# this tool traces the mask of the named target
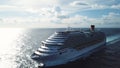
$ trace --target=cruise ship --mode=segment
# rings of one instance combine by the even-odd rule
[[[104,47],[105,47],[106,41],[106,37],[104,33],[100,31],[95,30],[95,26],[93,25],[91,25],[91,28],[89,30],[85,31],[68,30],[56,32],[47,39],[44,41],[42,41],[40,46],[31,56],[31,58],[39,63],[39,67],[50,67],[59,65],[66,64],[70,62],[75,61],[75,60],[84,58],[97,51]]]

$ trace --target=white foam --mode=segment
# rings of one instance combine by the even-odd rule
[[[107,42],[106,40],[107,44],[108,45],[113,44],[119,41],[120,39],[120,34],[116,34],[118,35],[115,35],[107,37]]]
[[[120,38],[120,34],[115,34],[117,35],[109,36],[108,35],[106,42],[109,42],[114,40]]]

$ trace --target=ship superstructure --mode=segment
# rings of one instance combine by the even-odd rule
[[[54,66],[62,64],[65,64],[69,62],[74,61],[78,59],[83,58],[89,55],[97,50],[101,49],[103,46],[104,48],[104,46],[106,42],[106,38],[104,33],[100,31],[95,31],[94,26],[93,24],[91,27],[91,30],[85,31],[79,31],[71,30],[56,32],[52,35],[50,37],[49,36],[47,40],[43,41],[42,40],[42,44],[38,50],[33,53],[35,54],[32,54],[31,58],[37,61],[39,61],[41,67],[42,66],[48,67],[50,66]]]

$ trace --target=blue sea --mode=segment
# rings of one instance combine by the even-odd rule
[[[63,28],[43,28],[45,29],[39,28],[30,29],[14,28],[0,28],[0,68],[37,68],[38,64],[38,63],[34,61],[30,58],[31,54],[33,54],[35,50],[40,47],[41,43],[41,41],[46,39],[52,34],[56,31],[66,30]],[[99,30],[105,32],[105,33],[107,37],[107,43],[106,48],[103,49],[87,57],[86,59],[82,60],[78,60],[69,64],[65,65],[59,66],[59,68],[65,68],[69,67],[76,68],[120,68],[120,28],[98,28],[95,30]],[[83,29],[76,28],[73,30],[87,30],[87,28],[81,28]]]

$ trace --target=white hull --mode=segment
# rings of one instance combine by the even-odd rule
[[[74,61],[78,59],[84,58],[88,56],[94,52],[97,52],[95,51],[100,49],[100,48],[105,46],[106,41],[105,40],[101,42],[93,45],[80,50],[72,49],[67,48],[65,52],[61,54],[58,54],[54,55],[54,59],[49,60],[45,60],[43,63],[45,64],[45,67],[56,66],[57,65],[66,64],[66,63]],[[51,58],[52,58],[52,57],[51,56]]]

